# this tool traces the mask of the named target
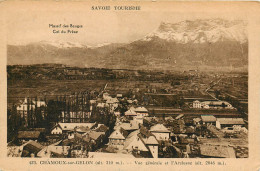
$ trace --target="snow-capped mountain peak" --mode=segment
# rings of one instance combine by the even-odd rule
[[[202,43],[206,42],[213,43],[219,41],[229,40],[232,41],[237,41],[243,43],[247,41],[246,25],[243,21],[239,20],[231,21],[219,19],[211,19],[209,20],[196,20],[192,21],[188,20],[177,23],[168,23],[162,22],[158,28],[158,29],[146,36],[143,40],[145,41],[149,41],[156,37],[169,41],[173,41],[175,42],[184,44],[189,43]]]

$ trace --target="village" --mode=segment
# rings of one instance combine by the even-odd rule
[[[20,98],[19,102],[13,103],[9,109],[8,119],[9,123],[8,152],[8,157],[79,158],[198,158],[248,158],[248,126],[246,112],[238,110],[236,104],[232,104],[224,97],[227,93],[219,93],[213,88],[217,86],[220,91],[224,78],[215,76],[215,81],[211,81],[209,85],[205,84],[197,84],[196,79],[192,85],[192,91],[189,95],[185,94],[185,86],[181,83],[170,84],[152,83],[148,87],[139,82],[123,84],[115,90],[115,82],[106,83],[103,88],[95,91],[84,91],[61,95],[50,98],[42,97],[28,97]],[[188,75],[201,79],[202,75],[195,71],[189,71]],[[182,96],[176,94],[176,90],[183,92]],[[161,91],[166,86],[167,91]],[[175,87],[174,91],[171,87]]]

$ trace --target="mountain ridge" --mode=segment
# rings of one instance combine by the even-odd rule
[[[242,67],[247,66],[248,60],[248,43],[246,29],[246,23],[238,20],[232,21],[217,19],[215,20],[198,20],[190,21],[188,20],[177,23],[168,23],[162,22],[158,28],[153,32],[140,39],[130,43],[118,44],[114,43],[110,44],[103,44],[94,48],[87,45],[68,43],[62,46],[55,46],[50,44],[40,43],[42,44],[35,43],[19,46],[8,45],[8,64],[18,64],[55,63],[62,63],[68,65],[88,67],[127,69],[154,69],[158,68],[173,69],[185,66],[189,67],[200,66],[210,66],[214,67],[223,66],[227,66]]]

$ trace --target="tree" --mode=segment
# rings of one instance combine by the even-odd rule
[[[48,102],[47,109],[47,123],[51,124],[52,123],[58,123],[59,121],[59,119],[61,115],[61,109],[60,111],[61,104],[58,103],[58,101],[51,100]],[[51,126],[50,124],[49,126]]]

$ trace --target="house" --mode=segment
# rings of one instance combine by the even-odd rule
[[[158,158],[158,146],[159,144],[156,138],[149,130],[144,127],[141,127],[140,130],[140,136],[141,136],[143,141],[148,148],[153,158]]]
[[[51,134],[62,134],[63,133],[62,126],[61,128],[60,124],[58,124],[54,126],[51,130]]]
[[[128,135],[125,141],[124,148],[126,150],[129,152],[137,151],[139,154],[142,153],[148,153],[149,151],[142,139],[142,138],[139,134],[139,130],[137,130],[133,132]]]
[[[60,140],[59,142],[52,144],[48,146],[45,146],[42,150],[37,153],[37,156],[43,158],[63,157],[63,158],[67,156],[69,154],[70,146],[59,146]]]
[[[201,119],[203,124],[210,125],[211,124],[212,125],[216,125],[216,120],[217,120],[215,116],[211,115],[201,115]]]
[[[118,98],[122,98],[124,96],[121,94],[117,94],[116,97]]]
[[[22,157],[36,157],[38,152],[42,150],[45,147],[35,141],[29,140],[31,141],[28,141],[25,145],[24,143],[23,148]]]
[[[69,155],[73,158],[78,158],[87,157],[87,151],[93,151],[97,150],[97,143],[92,139],[88,137],[78,133],[74,133],[74,138],[72,139],[64,139],[60,145],[65,146],[69,146],[71,147]]]
[[[68,139],[73,139],[75,134],[77,133],[78,134],[82,135],[87,132],[91,130],[89,127],[79,126],[77,126],[72,130],[67,131]]]
[[[19,131],[18,134],[17,139],[22,142],[23,141],[28,141],[32,140],[37,141],[43,140],[44,137],[43,136],[40,131]]]
[[[200,146],[200,153],[201,157],[208,158],[236,158],[235,151],[233,147],[226,146],[220,145],[203,144],[201,145]]]
[[[104,141],[102,142],[106,142],[108,140],[109,132],[109,128],[106,126],[102,124],[99,125],[101,126],[99,126],[95,129],[94,130],[94,131],[103,133],[104,135],[103,139]]]
[[[134,131],[139,129],[139,122],[135,120],[131,120],[130,123],[118,123],[114,128],[114,130],[122,128],[129,133],[133,132]]]
[[[201,108],[201,102],[197,100],[193,101],[193,108]]]
[[[158,146],[159,144],[154,135],[148,130],[144,127],[141,127],[140,129],[133,132],[128,135],[125,142],[124,149],[125,150],[128,152],[135,152],[137,156],[138,155],[144,157],[151,157],[158,158]]]
[[[77,126],[74,128],[74,132],[76,132],[80,134],[83,134],[91,130],[92,129],[89,129],[93,127],[85,126]]]
[[[116,98],[107,98],[106,103],[108,104],[112,104],[119,103],[118,99]]]
[[[103,93],[103,99],[106,100],[112,97],[107,93],[105,93],[107,92]]]
[[[82,137],[85,138],[89,139],[88,138],[94,141],[95,146],[94,148],[96,149],[102,145],[104,141],[105,133],[105,132],[90,131],[85,133],[84,133]]]
[[[157,124],[155,125],[150,128],[150,132],[154,135],[155,135],[156,139],[159,140],[165,141],[170,139],[170,131],[162,124]]]
[[[122,128],[118,128],[120,129],[117,129],[113,132],[112,133],[108,138],[109,138],[109,146],[111,146],[119,149],[123,149],[126,138],[128,134],[129,133]]]
[[[135,108],[135,111],[137,115],[141,116],[145,117],[143,116],[148,116],[148,110],[144,107],[139,107]]]
[[[225,101],[205,101],[201,102],[197,100],[195,100],[194,102],[193,100],[192,107],[195,108],[199,108],[212,109],[210,108],[217,109],[224,109],[222,108],[229,109],[233,109],[232,105],[229,103]]]
[[[194,118],[193,121],[194,126],[195,125],[199,125],[201,121],[201,118]]]
[[[244,126],[245,124],[244,120],[242,119],[244,118],[217,118],[216,122],[216,126],[219,130],[220,129],[227,127],[232,127],[236,125],[237,126]]]
[[[51,130],[51,134],[59,134],[66,133],[70,131],[73,131],[75,127],[87,127],[91,129],[95,124],[96,123],[59,123],[55,125]]]
[[[125,116],[137,116],[137,112],[136,114],[135,110],[132,109],[134,108],[131,108],[125,112]]]
[[[108,127],[103,124],[98,124],[98,126],[94,129],[92,129],[98,132],[102,132],[107,133],[109,129]]]

